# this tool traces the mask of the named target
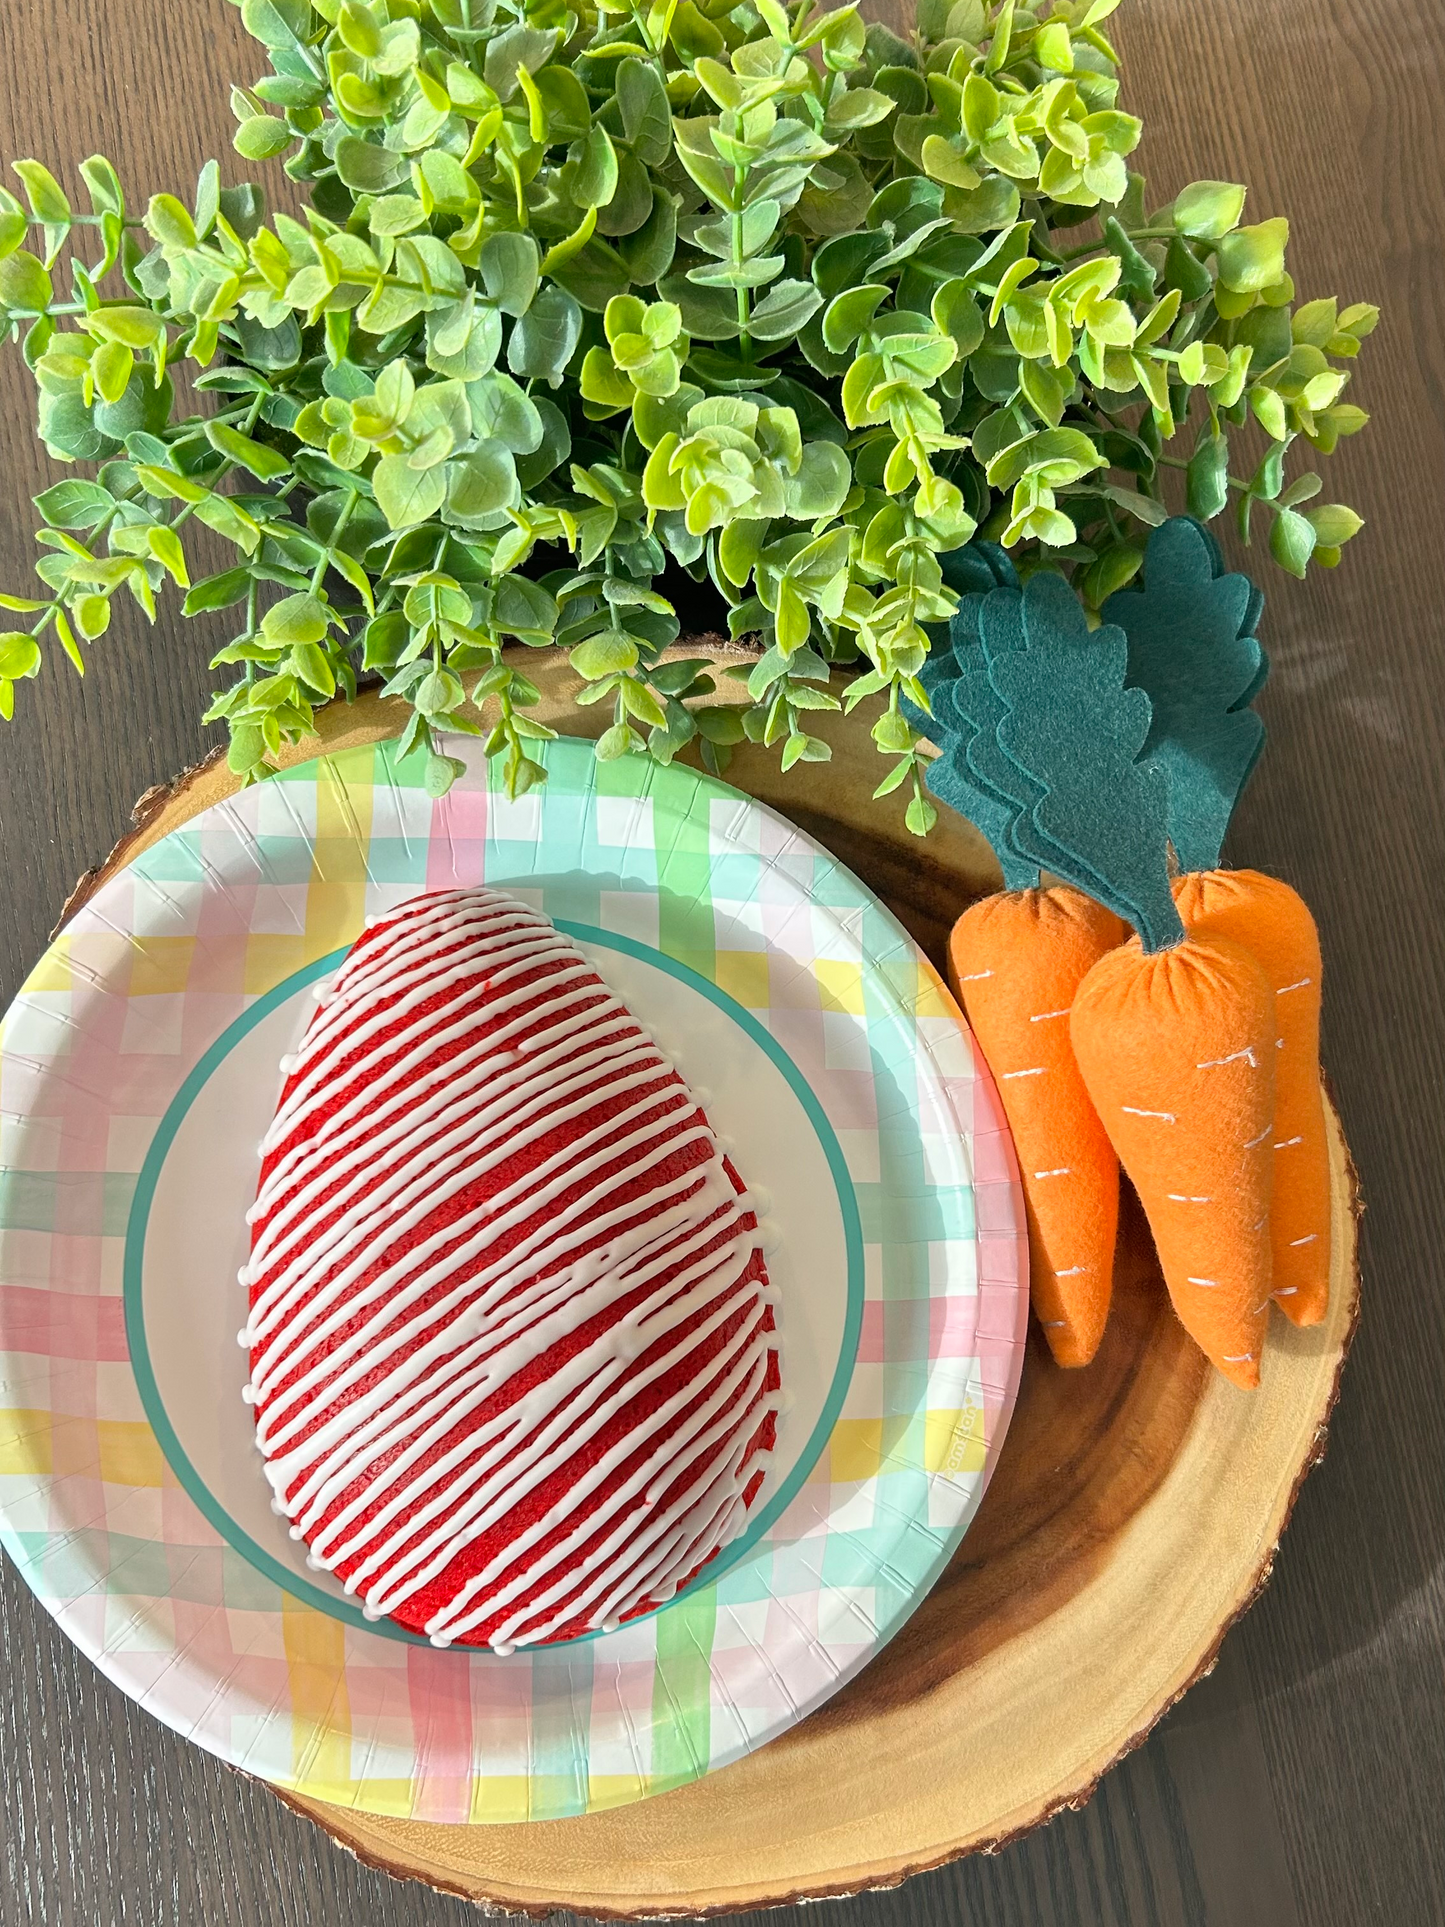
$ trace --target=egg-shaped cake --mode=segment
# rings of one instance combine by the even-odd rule
[[[766,1479],[781,1398],[774,1304],[756,1212],[700,1104],[662,1051],[578,949],[545,915],[501,891],[477,888],[421,895],[372,923],[319,996],[264,1143],[248,1264],[250,1400],[275,1507],[373,1620],[385,1616],[437,1643],[509,1649],[610,1629],[665,1602],[741,1531]]]

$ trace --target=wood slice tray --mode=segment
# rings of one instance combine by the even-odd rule
[[[762,1751],[693,1785],[637,1805],[575,1819],[502,1826],[454,1826],[376,1818],[282,1795],[364,1862],[503,1909],[540,1917],[560,1907],[596,1917],[705,1916],[880,1888],[969,1852],[994,1849],[1090,1796],[1099,1780],[1213,1664],[1224,1634],[1264,1587],[1303,1477],[1319,1459],[1358,1311],[1358,1183],[1332,1106],[1333,1282],[1327,1323],[1306,1333],[1274,1320],[1259,1392],[1241,1393],[1209,1370],[1172,1315],[1138,1206],[1125,1203],[1112,1316],[1100,1354],[1085,1372],[1061,1373],[1032,1332],[1016,1412],[985,1503],[948,1571],[889,1647],[826,1706]],[[877,771],[864,715],[830,731],[835,758],[779,775],[775,757],[743,747],[727,779],[785,813],[868,882],[940,966],[948,927],[967,902],[1002,881],[983,838],[950,812],[925,844],[903,829],[901,803],[870,801]],[[138,803],[135,830],[76,888],[67,915],[115,868],[237,787],[219,755]],[[372,694],[320,716],[323,747],[337,750],[397,734],[406,712]],[[527,655],[548,722],[568,731],[600,730],[606,718],[570,705],[578,680],[561,655]]]

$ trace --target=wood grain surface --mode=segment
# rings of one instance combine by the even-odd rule
[[[1300,587],[1264,570],[1274,679],[1262,705],[1275,741],[1238,818],[1233,854],[1295,881],[1319,913],[1327,957],[1326,1056],[1371,1208],[1364,1227],[1365,1315],[1325,1464],[1306,1487],[1267,1595],[1226,1643],[1219,1667],[1080,1812],[1007,1850],[844,1905],[862,1927],[963,1921],[1005,1927],[1351,1927],[1374,1920],[1424,1927],[1445,1919],[1445,1327],[1445,1218],[1445,964],[1436,899],[1445,856],[1445,684],[1438,507],[1445,475],[1445,165],[1437,123],[1445,78],[1445,13],[1436,1],[1126,0],[1114,23],[1128,59],[1128,104],[1146,117],[1144,160],[1161,195],[1199,175],[1252,181],[1256,215],[1288,210],[1296,224],[1291,263],[1303,288],[1387,305],[1356,390],[1376,420],[1332,465],[1332,487],[1371,517],[1342,570]],[[360,1869],[272,1798],[159,1728],[93,1674],[6,1567],[0,1587],[0,1922],[88,1927],[289,1927],[306,1921],[413,1927],[475,1918],[470,1908]],[[79,872],[105,855],[139,793],[205,750],[206,638],[183,630],[172,609],[155,628],[119,622],[82,686],[57,669],[20,693],[20,718],[0,743],[0,835],[7,915],[0,926],[0,994],[14,992]],[[235,13],[220,0],[3,0],[0,154],[42,156],[60,171],[97,149],[112,155],[137,196],[189,181],[208,153],[227,150],[227,83],[257,71]],[[12,356],[0,368],[0,559],[8,587],[22,587],[29,565],[30,495],[55,477],[32,439],[30,384]]]

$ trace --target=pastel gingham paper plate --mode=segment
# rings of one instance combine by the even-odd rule
[[[447,798],[434,801],[388,744],[305,763],[206,812],[144,853],[75,915],[8,1011],[0,1049],[0,1541],[58,1623],[113,1681],[157,1717],[234,1765],[316,1799],[373,1812],[457,1823],[563,1817],[627,1802],[688,1782],[766,1743],[824,1701],[893,1635],[948,1560],[981,1499],[1014,1400],[1027,1302],[1021,1199],[997,1098],[945,989],[896,922],[846,869],[766,807],[694,772],[636,761],[597,765],[587,744],[549,743],[546,787],[510,802],[478,757]],[[392,1626],[370,1626],[271,1513],[241,1394],[247,1360],[235,1341],[257,1148],[317,983],[336,967],[366,918],[422,890],[485,882],[513,890],[557,918],[678,1060],[751,1186],[772,1192],[787,1412],[773,1469],[744,1535],[664,1610],[606,1635],[508,1656],[433,1648]]]

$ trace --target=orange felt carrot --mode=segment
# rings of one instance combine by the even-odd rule
[[[1223,936],[1196,935],[1146,955],[1135,938],[1094,964],[1075,998],[1070,1025],[1073,1049],[1088,1093],[1148,1216],[1167,1286],[1180,1320],[1221,1372],[1242,1388],[1256,1387],[1267,1318],[1271,1276],[1269,1217],[1274,1164],[1275,1000],[1264,970],[1247,949]]]
[[[1173,890],[1182,921],[1193,934],[1218,934],[1245,945],[1261,964],[1273,990],[1276,1028],[1275,1178],[1272,1211],[1273,1295],[1292,1322],[1305,1327],[1322,1321],[1328,1306],[1330,1266],[1330,1175],[1319,1062],[1321,955],[1317,928],[1308,907],[1289,885],[1256,871],[1212,871],[1181,876]]]
[[[1085,1366],[1097,1350],[1109,1312],[1118,1209],[1118,1161],[1085,1090],[1069,1041],[1069,1014],[1076,990],[1095,963],[1129,934],[1121,919],[1074,888],[1059,887],[1008,892],[980,900],[958,920],[949,942],[949,979],[996,1080],[1019,1158],[1029,1227],[1032,1305],[1058,1364]]]

